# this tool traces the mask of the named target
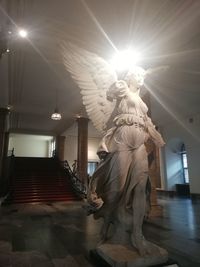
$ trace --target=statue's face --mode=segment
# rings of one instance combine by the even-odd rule
[[[126,75],[126,80],[129,85],[130,89],[132,87],[134,87],[138,88],[144,84],[145,75],[146,71],[140,67],[135,67],[135,69],[128,72],[127,77]]]

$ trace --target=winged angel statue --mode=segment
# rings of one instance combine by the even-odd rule
[[[78,84],[87,113],[94,125],[103,135],[103,137],[97,152],[101,160],[99,165],[90,181],[87,196],[89,213],[93,213],[96,219],[103,217],[104,223],[101,232],[101,242],[108,242],[119,243],[128,242],[133,247],[142,255],[150,254],[155,250],[155,246],[144,238],[142,231],[143,220],[147,212],[148,205],[147,199],[149,183],[147,153],[145,147],[145,143],[149,137],[159,147],[164,145],[164,141],[147,115],[148,108],[140,96],[140,87],[143,85],[146,75],[151,73],[153,70],[145,70],[140,67],[135,67],[128,71],[122,80],[118,80],[117,74],[110,64],[100,57],[96,55],[69,43],[64,43],[63,50],[64,64],[74,80]]]

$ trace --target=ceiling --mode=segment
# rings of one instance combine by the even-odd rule
[[[8,44],[10,52],[4,54],[0,60],[0,107],[11,106],[11,132],[47,134],[59,134],[63,132],[74,122],[76,115],[84,113],[79,89],[73,81],[64,66],[61,45],[62,41],[70,41],[107,59],[113,55],[114,51],[113,46],[122,49],[128,46],[132,46],[143,52],[144,61],[140,64],[145,68],[169,65],[169,71],[152,75],[146,80],[146,86],[152,92],[151,107],[153,119],[158,124],[168,123],[173,116],[184,119],[200,115],[200,0],[194,0],[100,0],[12,0],[0,0],[0,21],[1,29],[11,30],[13,34],[8,34]],[[23,27],[29,31],[28,38],[20,39],[15,33],[17,27]],[[54,121],[49,118],[57,104],[63,120]]]

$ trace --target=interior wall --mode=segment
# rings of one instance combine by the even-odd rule
[[[176,138],[177,139],[173,139],[167,142],[165,149],[166,157],[166,165],[167,181],[166,186],[167,184],[167,190],[171,190],[175,191],[176,190],[175,185],[184,183],[184,180],[182,166],[182,161],[180,151],[181,146],[183,142],[180,139]]]
[[[50,144],[49,139],[54,137],[48,137],[20,134],[12,134],[9,139],[9,150],[12,150],[14,147],[14,155],[17,157],[51,157],[49,148]]]
[[[88,161],[94,162],[98,162],[99,160],[99,158],[97,154],[97,150],[99,146],[100,140],[99,138],[95,137],[91,137],[89,138],[88,139]]]
[[[177,121],[172,119],[169,123],[162,127],[161,126],[161,131],[164,138],[166,144],[161,150],[161,171],[162,189],[167,190],[175,190],[175,184],[179,183],[183,183],[183,176],[181,172],[182,167],[180,155],[177,153],[177,149],[176,145],[180,142],[184,143],[186,148],[187,154],[188,164],[188,168],[190,183],[190,192],[194,194],[200,194],[200,181],[199,177],[200,169],[199,159],[200,145],[200,122],[194,120],[192,124],[187,120],[181,122],[183,123],[178,123]],[[63,134],[61,134],[66,136],[65,153],[65,158],[69,163],[71,166],[76,158],[77,160],[77,133],[78,131],[76,121],[72,127]],[[89,122],[89,137],[88,150],[89,160],[93,161],[93,160],[98,158],[96,154],[101,137],[97,132],[95,132],[94,128]]]
[[[64,160],[67,160],[71,168],[75,160],[77,160],[77,135],[71,135],[71,132],[69,136],[67,132],[65,134],[66,138],[65,139],[65,147],[64,156]]]
[[[73,122],[75,123],[67,130],[63,133],[61,134],[66,137],[65,140],[65,146],[64,159],[68,161],[68,162],[71,167],[74,162],[74,160],[77,160],[78,139],[78,131],[77,122]],[[99,159],[96,153],[100,142],[101,138],[100,134],[98,133],[91,123],[92,122],[89,122],[88,127],[88,161],[99,161]]]
[[[194,194],[200,194],[200,181],[199,177],[200,171],[199,157],[200,149],[200,122],[198,119],[194,119],[193,121],[185,119],[180,123],[177,121],[173,120],[169,123],[163,127],[163,134],[166,144],[168,144],[172,139],[178,138],[183,141],[185,145],[187,154],[188,166],[189,177],[190,185],[190,192]],[[173,183],[177,181],[174,179],[172,183],[170,168],[173,164],[173,160],[176,155],[169,153],[169,149],[168,145],[166,145],[163,149],[165,163],[161,165],[166,169],[162,172],[166,175],[165,178],[165,189],[167,190],[169,185],[170,191],[173,187]],[[170,183],[167,183],[169,179]]]

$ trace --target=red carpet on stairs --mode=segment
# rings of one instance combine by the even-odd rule
[[[32,158],[16,157],[15,160],[13,178],[12,182],[12,186],[11,203],[26,203],[43,202],[64,201],[81,200],[75,193],[73,189],[71,184],[70,179],[65,172],[61,168],[56,160],[52,158]]]

